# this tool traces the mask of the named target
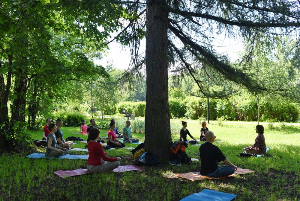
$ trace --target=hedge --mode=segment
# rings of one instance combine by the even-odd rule
[[[232,100],[224,99],[210,99],[209,103],[209,107],[210,119],[213,120],[220,118],[227,120],[250,121],[256,121],[258,112],[257,103],[254,98],[245,100],[235,100],[233,97]],[[280,100],[265,100],[260,102],[260,119],[263,121],[277,121],[294,122],[298,121],[299,115],[299,109],[292,103],[286,101]],[[182,118],[197,119],[201,118],[206,117],[207,113],[207,98],[189,97],[184,98],[186,99],[171,98],[169,101],[170,114],[172,118]],[[145,112],[146,102],[122,102],[117,105],[117,112],[121,113],[123,109],[127,110],[131,114],[133,113],[137,116],[145,116]]]

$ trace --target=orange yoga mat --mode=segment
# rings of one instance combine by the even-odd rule
[[[200,175],[200,172],[196,172],[180,173],[176,173],[174,174],[178,177],[187,179],[192,181],[196,180],[213,179],[222,179],[227,177],[231,177],[241,174],[246,174],[255,172],[249,169],[247,169],[237,168],[237,169],[234,173],[234,174],[224,177],[216,178],[207,177],[207,176]]]

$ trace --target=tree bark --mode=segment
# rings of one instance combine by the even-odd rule
[[[38,111],[39,101],[40,99],[38,97],[38,87],[39,87],[37,82],[36,79],[35,79],[33,83],[33,92],[31,96],[31,100],[29,101],[28,110],[28,129],[33,130],[35,129],[36,121],[36,116]]]
[[[152,152],[156,154],[161,162],[165,162],[169,161],[169,146],[171,142],[170,119],[168,96],[168,69],[167,46],[168,40],[167,36],[168,24],[168,13],[164,6],[165,0],[147,0],[147,20],[146,24],[147,28],[146,45],[146,72],[147,76],[146,81],[147,85],[146,98],[145,130],[145,148],[147,152]]]
[[[7,148],[6,143],[7,145],[5,133],[3,131],[8,129],[9,125],[8,106],[7,106],[9,94],[10,92],[11,82],[12,70],[11,66],[12,66],[13,55],[11,53],[8,57],[8,71],[6,85],[5,82],[4,77],[1,73],[0,76],[0,126],[2,127],[0,130],[0,153],[3,153]],[[2,68],[2,64],[0,61],[0,68]]]
[[[11,123],[14,124],[14,122],[19,121],[25,122],[25,116],[26,102],[27,84],[28,80],[27,73],[20,69],[18,75],[16,75],[15,83],[14,94],[16,94],[16,97],[13,102],[12,109]]]

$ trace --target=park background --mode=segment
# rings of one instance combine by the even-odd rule
[[[17,1],[2,0],[0,4],[0,187],[0,200],[178,200],[206,188],[236,194],[238,200],[300,200],[299,116],[300,84],[299,1],[275,1],[271,0],[221,1],[150,0],[146,1],[108,0],[47,0]],[[64,121],[64,137],[75,136],[86,140],[87,136],[78,134],[80,122],[94,118],[101,131],[101,136],[105,137],[109,121],[114,118],[120,131],[125,124],[124,109],[132,115],[133,137],[143,141],[147,138],[146,149],[155,152],[160,158],[161,163],[155,167],[146,166],[144,172],[112,173],[95,174],[69,178],[58,178],[53,171],[86,168],[86,161],[70,160],[28,159],[27,154],[46,151],[33,145],[33,140],[42,139],[42,128],[47,118],[55,119],[60,118]],[[221,180],[208,180],[193,182],[176,178],[173,173],[199,171],[200,162],[179,166],[168,165],[169,141],[178,140],[182,120],[187,121],[192,135],[199,140],[201,121],[209,121],[208,127],[217,135],[216,144],[233,163],[240,167],[252,169],[255,173]],[[258,123],[264,125],[266,142],[271,157],[258,157],[243,158],[237,157],[244,147],[253,144],[256,136],[255,127]],[[115,40],[123,47],[129,47],[130,57],[129,67],[124,69],[114,63],[97,63],[106,58],[109,45]],[[121,165],[132,164],[131,153],[124,149],[108,151],[109,156],[122,158]],[[191,157],[199,158],[199,146],[194,145],[187,148],[187,154]],[[113,59],[127,64],[118,53],[113,53]],[[224,45],[224,37],[230,38],[232,42]],[[75,147],[84,148],[86,144],[78,142]],[[239,49],[235,60],[229,57]],[[243,43],[243,48],[237,47],[236,41]],[[226,51],[217,51],[222,46],[226,46]],[[140,44],[146,38],[147,46]]]

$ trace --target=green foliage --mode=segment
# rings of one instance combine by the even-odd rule
[[[202,117],[206,116],[207,104],[205,100],[200,98],[192,97],[187,97],[186,100],[186,112],[185,117],[189,118],[190,119],[200,119],[198,118]]]
[[[79,127],[82,123],[83,120],[86,120],[88,124],[87,117],[81,113],[54,113],[54,114],[51,118],[54,123],[59,117],[63,122],[64,124],[64,126],[68,126]]]
[[[257,119],[258,111],[257,99],[250,95],[243,94],[241,97],[235,96],[229,99],[209,99],[209,111],[211,120],[216,120],[221,118],[223,120],[254,121],[258,120]],[[270,101],[266,98],[261,100],[260,107],[260,119],[263,121],[276,121],[294,122],[298,121],[299,115],[299,108],[294,104],[287,101],[288,100],[276,99]],[[174,98],[170,98],[169,103],[170,113],[172,118],[178,118],[201,119],[206,118],[207,112],[207,99],[203,98],[193,97],[188,96],[184,99]],[[117,112],[121,113],[124,108],[130,113],[134,113],[143,116],[145,107],[145,102],[120,102],[117,106]]]
[[[121,114],[124,109],[131,114],[135,114],[136,117],[141,117],[145,116],[146,102],[120,102],[117,106],[117,112]]]
[[[299,115],[299,109],[293,104],[287,102],[283,100],[284,101],[277,101],[265,102],[262,106],[262,120],[268,120],[278,121],[283,122],[281,121],[288,122],[294,122],[298,121]]]
[[[170,114],[172,118],[175,118],[184,117],[184,116],[186,112],[186,107],[185,100],[174,98],[173,99],[169,99],[169,104]]]

